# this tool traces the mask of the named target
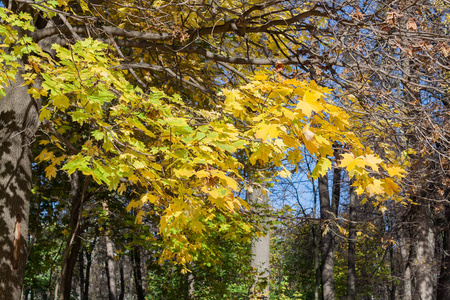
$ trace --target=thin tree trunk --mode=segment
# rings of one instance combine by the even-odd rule
[[[312,227],[313,240],[314,256],[314,269],[315,277],[314,296],[314,300],[319,300],[319,294],[321,281],[320,264],[320,234],[321,232],[319,224],[314,223]],[[313,217],[316,218],[317,216],[317,194],[315,180],[312,179],[311,181],[312,187],[314,208],[313,206]]]
[[[80,292],[80,298],[83,300],[85,282],[84,265],[84,252],[82,248],[80,252],[79,250],[79,257],[78,261],[79,265],[79,272],[80,280],[79,284]]]
[[[319,178],[318,182],[321,218],[323,226],[321,242],[321,273],[323,300],[334,300],[336,297],[335,292],[334,269],[334,250],[332,228],[333,217],[332,214],[332,209],[330,203],[328,184],[328,176],[326,175]]]
[[[349,225],[348,248],[348,269],[347,290],[348,300],[356,300],[356,218],[357,196],[354,187],[350,187],[350,192],[349,215]]]
[[[133,251],[133,260],[134,264],[133,268],[135,283],[137,299],[140,300],[145,300],[145,296],[144,294],[142,278],[141,265],[141,257],[139,248],[136,246]]]
[[[437,299],[442,300],[450,300],[450,224],[447,225],[443,232],[442,250],[443,254],[440,273],[438,281],[437,290]],[[445,211],[446,209],[445,217],[446,215],[446,220],[450,220],[450,205],[445,205]]]
[[[413,299],[422,300],[432,300],[434,292],[433,284],[434,278],[434,256],[435,238],[433,230],[433,226],[431,212],[430,208],[427,202],[423,201],[419,201],[418,204],[415,208],[416,213],[414,215],[416,218],[417,223],[416,232],[415,259],[414,263],[416,279],[415,280],[415,292],[413,295]]]
[[[315,279],[314,296],[314,300],[319,300],[319,294],[321,281],[320,262],[320,227],[315,224],[313,226],[313,230],[314,252],[314,261]]]
[[[402,297],[403,300],[412,300],[412,292],[411,269],[411,247],[408,242],[408,237],[405,235],[409,232],[403,229],[400,233],[399,243],[400,249],[401,259],[402,263],[401,264],[403,272],[402,277],[403,286]]]
[[[112,300],[116,300],[117,298],[116,276],[115,269],[113,242],[112,241],[108,235],[110,231],[107,231],[105,236],[106,254],[106,268],[108,281],[109,299]],[[103,205],[103,209],[106,210],[107,216],[109,213],[106,203],[104,201]]]
[[[195,282],[195,278],[193,274],[194,273],[189,273],[188,276],[188,291],[189,299],[194,299],[195,287],[194,289]]]
[[[39,124],[38,115],[38,103],[27,92],[28,87],[21,86],[24,82],[21,74],[17,73],[15,82],[5,89],[6,95],[0,98],[0,246],[0,294],[2,299],[8,299],[17,300],[21,298],[27,251],[30,191],[32,183],[31,159],[31,152],[30,148]]]
[[[390,260],[390,267],[391,277],[394,278],[397,276],[396,271],[396,267],[395,269],[396,263],[395,265],[394,247],[392,246],[391,245],[389,250]],[[396,298],[397,285],[395,281],[392,281],[390,291],[390,295],[389,300],[395,300]]]
[[[85,284],[84,289],[83,300],[89,300],[89,296],[90,280],[90,274],[92,262],[92,253],[85,248],[84,251],[86,255],[87,263],[86,267]],[[96,239],[94,239],[94,242],[92,248],[92,252],[96,242]]]
[[[124,274],[123,264],[122,257],[119,262],[120,281],[120,289],[119,300],[124,300],[125,289]]]
[[[71,289],[73,272],[81,245],[80,233],[81,233],[80,227],[82,211],[82,206],[86,191],[90,180],[85,176],[83,187],[81,184],[81,176],[79,172],[75,172],[70,176],[71,182],[71,196],[72,206],[70,220],[69,224],[70,232],[66,245],[63,261],[60,284],[59,295],[59,300],[69,300]]]
[[[259,299],[269,300],[269,296],[270,290],[269,291],[270,268],[270,231],[267,229],[264,236],[259,237],[252,240],[251,250],[252,256],[251,266],[256,270],[257,274],[254,285],[249,294],[255,294],[254,287],[258,285],[258,283],[264,282],[265,286],[264,290],[258,292],[258,294],[262,293],[261,294]],[[261,187],[255,187],[253,192],[247,194],[247,202],[252,205],[256,205],[257,209],[261,206],[268,205],[268,196],[263,193]]]

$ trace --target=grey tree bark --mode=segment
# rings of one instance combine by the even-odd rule
[[[6,89],[6,95],[0,98],[0,294],[2,299],[17,300],[21,298],[23,280],[27,255],[27,248],[30,192],[32,183],[31,160],[31,146],[36,131],[39,125],[38,113],[39,105],[27,92],[28,87],[21,86],[24,82],[19,72],[15,80]]]
[[[318,183],[320,206],[320,215],[322,223],[322,235],[320,244],[321,252],[321,267],[322,299],[327,300],[332,300],[336,299],[334,272],[334,245],[332,228],[335,216],[333,214],[334,208],[330,203],[330,199],[328,181],[328,176],[327,175],[319,177]]]
[[[264,236],[259,237],[252,240],[251,250],[252,256],[251,266],[256,270],[257,274],[255,281],[258,282],[266,282],[265,289],[261,291],[262,295],[259,299],[269,300],[270,296],[269,297],[270,289],[269,291],[270,268],[270,231],[268,228]],[[252,193],[247,192],[247,202],[252,205],[256,205],[258,207],[263,206],[268,204],[269,199],[267,195],[263,193],[261,187],[255,187]],[[252,287],[251,295],[255,292]]]
[[[403,228],[400,232],[399,244],[400,250],[401,259],[402,281],[402,299],[407,300],[412,300],[412,292],[411,269],[411,245],[409,244],[408,231]]]
[[[418,205],[413,208],[416,225],[415,231],[416,233],[415,256],[413,265],[415,272],[415,292],[413,295],[413,300],[432,300],[434,292],[434,271],[435,237],[433,227],[432,215],[429,204],[431,204],[424,201],[417,200]]]
[[[347,291],[347,296],[348,300],[356,300],[356,236],[356,217],[357,197],[356,193],[353,187],[350,187],[350,192],[349,215],[349,222],[348,249],[348,268]]]
[[[105,237],[106,255],[106,267],[108,283],[109,297],[110,300],[116,300],[117,298],[117,288],[116,283],[117,281],[115,269],[114,254],[114,247],[113,243],[111,239],[108,235],[109,233],[109,229],[106,233]],[[109,211],[106,203],[104,201],[103,203],[103,209],[106,210],[106,213],[109,214]]]
[[[125,289],[124,269],[123,266],[123,260],[121,257],[119,260],[119,264],[120,282],[120,289],[119,300],[123,300],[124,299]]]
[[[445,226],[443,233],[442,249],[443,255],[441,264],[441,268],[438,280],[437,289],[437,299],[442,300],[450,300],[450,225],[448,222],[450,222],[450,205],[446,204],[445,207],[445,214],[446,220],[449,220]]]

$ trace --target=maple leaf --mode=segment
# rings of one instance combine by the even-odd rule
[[[309,129],[311,124],[310,122],[303,127],[302,132],[303,135],[307,141],[312,141],[314,138],[315,134]]]
[[[367,154],[364,158],[364,162],[367,166],[371,167],[374,171],[378,172],[379,168],[377,164],[379,164],[384,161],[383,160],[379,158],[372,154]]]
[[[275,65],[275,72],[282,72],[284,70],[284,66],[278,59]]]
[[[259,139],[263,139],[263,140],[268,138],[270,139],[277,138],[279,134],[279,126],[275,124],[267,124],[263,123],[258,126],[258,130],[255,133],[255,137]]]
[[[369,196],[373,196],[378,194],[382,194],[384,191],[381,180],[377,179],[374,179],[373,182],[366,187],[366,191]]]
[[[382,184],[383,187],[387,195],[392,196],[400,191],[400,189],[398,185],[391,179],[389,178],[385,178],[383,183]]]
[[[417,25],[414,19],[415,18],[409,18],[406,25],[407,30],[414,31],[418,30],[417,29]]]
[[[388,173],[390,177],[399,176],[397,177],[402,177],[408,172],[403,168],[393,166],[395,167],[391,167],[385,168]]]

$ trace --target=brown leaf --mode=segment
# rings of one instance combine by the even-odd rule
[[[415,18],[409,18],[406,25],[407,30],[414,31],[418,30],[417,29],[417,25],[414,19]]]
[[[275,71],[278,72],[282,72],[284,70],[284,66],[278,59],[275,66]]]
[[[351,14],[350,16],[354,19],[358,21],[362,21],[364,18],[364,14],[362,13],[358,10],[352,13]]]
[[[392,11],[387,13],[386,21],[389,25],[394,26],[397,22],[398,18],[402,17],[403,15],[396,11]]]

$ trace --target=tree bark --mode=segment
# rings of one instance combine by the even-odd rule
[[[73,271],[81,245],[81,240],[80,236],[81,232],[80,224],[81,222],[82,206],[89,182],[88,178],[85,176],[83,184],[81,179],[82,175],[78,172],[74,172],[70,177],[71,185],[71,198],[72,206],[69,225],[70,232],[64,253],[59,290],[59,300],[69,300],[71,291]]]
[[[450,224],[447,224],[443,232],[442,250],[443,254],[440,273],[438,280],[437,291],[437,299],[442,300],[450,300]],[[450,206],[445,204],[445,212],[446,220],[450,220]]]
[[[119,300],[123,300],[124,298],[125,290],[124,273],[122,257],[119,262],[119,266],[120,280],[120,289]]]
[[[31,161],[32,161],[30,148],[36,131],[39,125],[38,114],[38,103],[27,94],[28,87],[21,85],[25,82],[18,71],[15,81],[5,88],[6,95],[0,99],[0,246],[0,294],[2,299],[8,299],[17,300],[21,298],[27,251],[29,211],[30,192],[32,183]]]
[[[137,299],[140,300],[145,300],[145,298],[142,279],[141,264],[141,257],[139,248],[136,246],[133,251],[133,255],[132,255],[134,265],[133,268],[135,283]]]
[[[350,192],[349,215],[349,225],[348,248],[348,268],[347,291],[348,300],[356,300],[356,236],[356,218],[357,196],[354,187],[350,187]]]
[[[90,280],[90,274],[92,263],[92,252],[94,247],[93,245],[91,251],[88,251],[85,247],[84,251],[86,254],[87,263],[86,267],[85,282],[83,298],[83,300],[89,300],[89,296]],[[96,240],[97,239],[94,239],[94,243],[93,243],[95,246]]]
[[[269,291],[270,268],[270,231],[271,230],[267,229],[264,236],[259,237],[252,240],[251,249],[252,257],[251,266],[256,270],[257,274],[254,284],[250,293],[252,294],[256,294],[254,288],[254,287],[258,285],[258,282],[264,282],[265,286],[264,290],[257,292],[262,294],[259,299],[269,300],[269,296],[270,290]],[[252,205],[256,205],[257,211],[262,206],[267,205],[269,200],[267,195],[264,194],[261,187],[255,187],[253,192],[248,192],[247,197],[247,202]]]
[[[399,242],[401,261],[402,279],[403,284],[402,291],[402,300],[412,300],[412,292],[411,269],[411,247],[409,244],[409,236],[406,235],[410,232],[404,229],[400,233]]]
[[[330,200],[328,184],[328,176],[326,175],[319,178],[318,182],[320,205],[320,214],[323,226],[321,242],[321,275],[323,299],[326,300],[334,300],[336,297],[335,291],[334,268],[334,251],[332,227],[333,218],[332,209],[330,204]]]
[[[80,252],[79,250],[79,260],[78,258],[79,269],[80,283],[79,281],[80,295],[80,299],[84,300],[84,290],[85,282],[84,263],[84,252],[82,248]]]
[[[106,231],[105,239],[106,253],[106,267],[108,283],[109,297],[110,300],[116,300],[117,298],[117,292],[115,267],[114,256],[114,246],[112,241],[108,235],[109,231],[110,230]],[[107,206],[105,202],[103,202],[103,209],[106,210],[107,216],[109,213]]]
[[[107,257],[106,264],[107,271],[108,277],[109,299],[112,300],[116,300],[117,298],[116,276],[115,269],[114,257],[113,244],[109,236],[105,236],[106,250]]]
[[[414,207],[416,222],[417,222],[416,231],[415,258],[414,262],[415,274],[415,292],[413,295],[413,300],[432,300],[434,292],[433,284],[434,280],[434,256],[435,238],[433,230],[433,225],[431,211],[428,203],[424,201],[419,200],[418,204]]]
[[[314,263],[315,277],[314,296],[314,300],[319,300],[319,294],[321,281],[320,262],[320,235],[321,231],[319,226],[317,224],[313,224],[313,228],[314,256]]]

